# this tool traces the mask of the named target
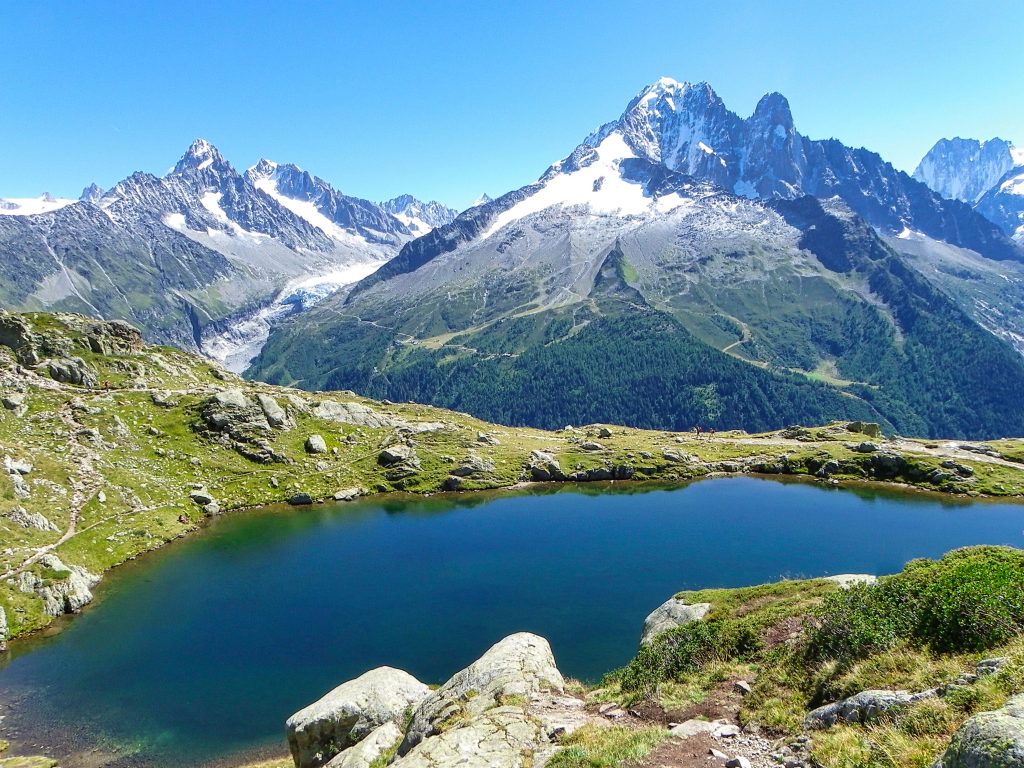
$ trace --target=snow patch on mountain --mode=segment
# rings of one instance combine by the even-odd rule
[[[45,192],[42,196],[31,198],[14,198],[0,199],[0,215],[10,215],[27,216],[51,212],[78,202],[73,199],[57,198]]]
[[[481,237],[486,238],[513,222],[535,213],[556,207],[584,207],[590,214],[624,216],[664,213],[674,210],[690,201],[676,193],[654,198],[646,195],[641,183],[624,180],[620,172],[620,164],[623,160],[637,157],[620,132],[613,132],[602,139],[584,166],[570,172],[547,173],[541,189],[497,216]]]

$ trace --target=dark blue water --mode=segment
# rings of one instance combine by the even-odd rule
[[[204,533],[121,569],[107,580],[97,605],[69,622],[60,634],[19,644],[0,675],[0,701],[14,707],[0,728],[0,736],[35,737],[60,755],[90,743],[133,753],[132,765],[193,765],[269,744],[281,744],[284,719],[334,686],[380,664],[402,667],[426,682],[441,682],[507,633],[527,629],[549,638],[563,673],[590,681],[631,659],[645,614],[680,589],[747,585],[774,580],[849,572],[890,573],[908,560],[979,542],[1024,546],[1024,505],[952,502],[931,496],[845,490],[748,478],[708,480],[679,489],[618,492],[566,488],[502,496],[488,495],[366,502],[312,510],[251,513],[218,520]]]

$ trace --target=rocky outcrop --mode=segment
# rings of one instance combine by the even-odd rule
[[[873,690],[864,691],[846,699],[819,707],[808,714],[804,722],[804,728],[811,730],[828,728],[838,724],[867,724],[875,721],[883,714],[906,707],[916,702],[935,697],[939,695],[938,689],[930,689],[919,693],[910,693],[905,691]]]
[[[422,465],[413,445],[405,443],[394,443],[383,448],[380,452],[377,459],[378,464],[386,469],[385,478],[400,488],[404,481],[419,472]]]
[[[526,467],[531,479],[537,481],[546,481],[564,479],[565,476],[558,461],[552,453],[545,451],[533,450],[530,455]]]
[[[341,402],[330,400],[324,400],[312,409],[312,415],[319,419],[369,428],[393,428],[401,425],[399,422],[363,404],[351,402]]]
[[[7,514],[7,518],[13,523],[25,529],[34,529],[42,531],[58,532],[58,527],[40,513],[36,512],[31,512],[20,506],[16,506]]]
[[[287,429],[291,427],[291,422],[285,409],[271,396],[263,393],[258,393],[256,396],[257,401],[269,425],[272,427],[280,429]]]
[[[216,392],[204,403],[200,413],[202,420],[199,430],[215,441],[232,448],[247,459],[262,464],[287,461],[285,457],[276,451],[270,440],[272,428],[263,405],[256,400],[250,399],[241,388],[232,388]]]
[[[49,374],[55,381],[86,387],[95,387],[98,383],[98,379],[94,370],[80,357],[64,357],[50,360],[46,365]]]
[[[66,566],[56,555],[46,554],[38,561],[43,570],[39,573],[31,570],[21,572],[17,578],[18,587],[23,592],[30,593],[34,592],[42,599],[45,613],[55,617],[63,614],[76,612],[94,599],[90,589],[100,581],[100,577],[79,566]]]
[[[707,603],[687,604],[681,600],[673,597],[651,612],[645,620],[641,638],[641,645],[650,644],[659,635],[667,631],[702,619],[711,610],[711,605]]]
[[[404,671],[388,667],[380,667],[334,689],[319,700],[291,716],[286,723],[288,743],[297,768],[311,768],[326,763],[347,748],[359,742],[386,723],[402,723],[408,710],[415,707],[431,693],[429,688]]]
[[[935,768],[1018,768],[1024,764],[1024,693],[1010,699],[1002,709],[977,714],[968,719],[954,736],[947,750],[935,764]]]
[[[564,681],[556,665],[548,642],[539,636],[528,633],[518,633],[505,638],[493,646],[478,660],[455,675],[418,706],[398,753],[404,755],[425,739],[446,730],[456,723],[470,721],[504,701],[514,698],[526,699],[542,691],[554,691],[560,693],[564,690]]]
[[[556,750],[545,731],[543,722],[532,716],[520,706],[496,707],[479,715],[461,726],[446,731],[424,741],[395,764],[403,768],[441,768],[445,766],[458,766],[464,768],[540,768]]]
[[[391,748],[395,747],[402,737],[402,731],[394,722],[388,721],[374,730],[363,740],[339,753],[326,764],[326,768],[369,768],[372,763]]]

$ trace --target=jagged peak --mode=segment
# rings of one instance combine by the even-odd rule
[[[770,92],[761,97],[756,106],[751,119],[754,123],[760,123],[772,127],[780,125],[787,131],[792,129],[794,125],[791,108],[787,98],[779,92]]]
[[[105,191],[95,183],[93,183],[84,188],[79,198],[80,201],[94,203],[99,201],[104,195]]]
[[[227,166],[227,162],[216,147],[204,138],[196,138],[175,166],[172,173],[179,174],[191,170],[203,170],[214,165]]]
[[[261,158],[257,163],[248,169],[247,173],[249,176],[264,177],[270,177],[276,172],[279,167],[279,163],[265,158]]]

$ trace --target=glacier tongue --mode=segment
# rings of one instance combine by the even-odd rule
[[[233,323],[229,328],[204,336],[201,347],[203,354],[219,362],[231,372],[242,373],[263,348],[273,327],[286,318],[315,305],[327,297],[369,275],[382,265],[384,261],[339,266],[330,271],[292,281],[283,288],[271,303],[248,316]]]

